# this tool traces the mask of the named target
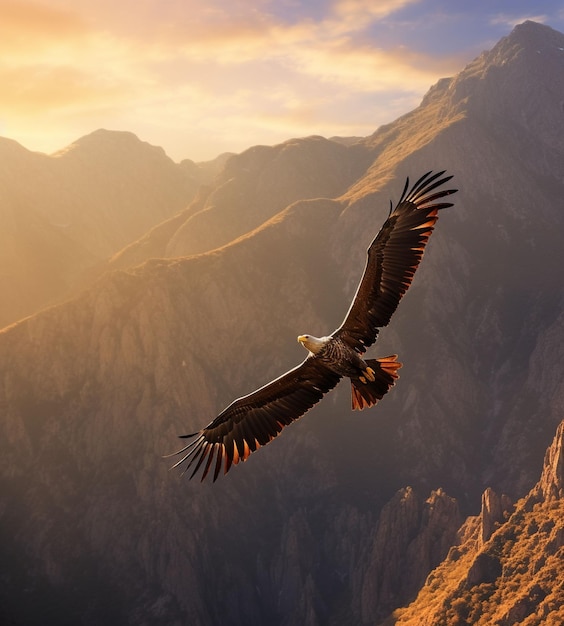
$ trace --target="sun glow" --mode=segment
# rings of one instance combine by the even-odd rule
[[[423,9],[426,0],[339,0],[303,7],[297,3],[261,1],[191,0],[187,3],[125,0],[121,2],[82,0],[71,3],[61,0],[0,0],[0,126],[2,134],[17,140],[30,149],[51,152],[98,128],[132,131],[145,140],[163,147],[174,158],[207,159],[225,151],[238,151],[257,143],[274,143],[302,135],[366,135],[413,107],[436,80],[461,69],[461,57],[434,53],[428,45],[431,25],[442,20],[425,19],[423,26],[409,20],[409,11]],[[474,57],[474,49],[465,58]]]

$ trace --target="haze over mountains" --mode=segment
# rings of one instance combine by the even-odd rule
[[[5,139],[0,145],[3,287],[2,320],[7,324],[72,293],[74,297],[0,331],[0,401],[1,563],[0,618],[18,624],[285,624],[472,623],[506,623],[522,614],[522,623],[559,623],[564,617],[553,579],[563,571],[561,428],[545,461],[545,454],[564,415],[564,246],[564,34],[527,21],[455,76],[434,85],[416,110],[356,142],[302,137],[274,147],[258,146],[209,166],[171,162],[162,151],[125,134],[98,130],[55,157],[34,154]],[[387,215],[389,199],[397,200],[406,177],[445,167],[456,177],[456,207],[443,212],[413,285],[373,352],[379,355],[397,351],[404,366],[395,389],[373,410],[350,414],[348,388],[340,388],[284,434],[214,485],[189,482],[168,470],[161,456],[176,449],[176,435],[201,428],[235,396],[251,391],[304,358],[295,338],[299,333],[327,334],[341,322],[363,269],[366,248]],[[527,564],[533,548],[538,556],[534,577],[516,567],[508,541]],[[80,294],[75,287],[99,277]]]
[[[0,278],[0,287],[5,298],[0,309],[0,325],[4,326],[70,293],[89,279],[96,267],[155,225],[186,207],[195,195],[200,185],[214,176],[224,159],[220,157],[216,162],[198,165],[187,160],[175,165],[165,154],[163,150],[140,141],[131,133],[99,130],[77,141],[65,149],[51,156],[30,152],[12,140],[0,139],[0,224],[0,259],[4,268]]]

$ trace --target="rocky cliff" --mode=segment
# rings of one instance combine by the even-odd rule
[[[518,501],[514,508],[503,498],[488,489],[484,496],[481,516],[467,519],[459,532],[461,541],[451,549],[445,561],[429,575],[416,600],[407,608],[397,611],[385,624],[391,626],[461,626],[466,624],[481,625],[511,626],[515,624],[561,624],[564,620],[564,591],[561,583],[564,564],[564,476],[562,472],[562,450],[564,443],[564,421],[559,426],[553,442],[547,451],[540,480],[527,496]],[[497,513],[492,520],[492,499]]]
[[[0,511],[2,581],[0,603],[3,619],[22,623],[143,624],[374,624],[397,606],[407,604],[452,544],[473,536],[475,554],[484,553],[469,575],[473,588],[496,583],[503,545],[490,551],[509,506],[534,488],[561,412],[564,376],[561,247],[564,146],[549,137],[557,106],[564,98],[560,66],[547,60],[547,71],[537,72],[532,57],[564,46],[564,36],[537,24],[526,23],[455,78],[435,85],[418,109],[352,146],[311,138],[264,151],[267,169],[286,151],[328,150],[317,174],[310,159],[304,167],[312,181],[302,200],[288,191],[286,207],[276,206],[276,168],[260,183],[272,188],[272,205],[228,241],[209,244],[214,250],[191,256],[153,259],[106,274],[78,297],[0,331],[0,482],[4,498]],[[343,384],[305,417],[215,485],[189,482],[168,470],[161,456],[174,450],[177,435],[203,426],[232,399],[271,379],[304,358],[296,334],[331,332],[344,316],[364,264],[365,248],[387,215],[389,199],[397,200],[406,175],[414,176],[446,166],[460,188],[455,207],[443,212],[413,286],[376,346],[375,354],[398,353],[404,365],[397,386],[375,409],[351,415],[349,391]],[[193,215],[204,221],[208,198],[224,193],[213,184],[176,221],[164,220],[141,238],[151,251],[166,249]],[[498,110],[507,99],[516,98],[523,83],[544,94],[545,119],[534,101],[523,100],[523,110]],[[230,189],[259,189],[234,157]],[[481,516],[457,535],[461,517],[479,511],[487,487]],[[324,177],[338,169],[336,158],[344,158],[343,172],[330,183]],[[515,154],[515,141],[530,148]],[[548,478],[545,492],[558,493]],[[251,152],[249,169],[259,167]]]

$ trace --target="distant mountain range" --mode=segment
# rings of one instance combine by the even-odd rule
[[[161,149],[142,142],[130,133],[98,130],[51,156],[28,151],[14,141],[0,138],[0,260],[4,269],[0,276],[0,288],[5,297],[0,308],[0,327],[13,322],[73,293],[100,272],[98,266],[152,227],[186,207],[194,197],[200,185],[212,179],[226,158],[221,156],[214,162],[199,164],[187,161],[175,165]]]
[[[456,75],[433,85],[418,108],[363,139],[301,138],[273,147],[258,146],[209,164],[172,163],[163,152],[126,133],[97,131],[55,156],[36,155],[7,140],[0,141],[0,210],[3,304],[0,337],[0,577],[0,622],[16,624],[278,625],[465,624],[561,623],[564,619],[559,582],[562,575],[562,427],[564,399],[564,214],[563,35],[543,25],[527,21]],[[403,189],[404,179],[447,167],[459,189],[453,208],[444,210],[411,289],[371,354],[398,353],[404,365],[398,383],[376,408],[352,415],[348,389],[339,388],[282,436],[214,485],[190,482],[170,471],[161,456],[176,449],[178,434],[197,431],[231,400],[288,369],[304,357],[296,335],[330,333],[343,319],[364,265],[366,249]]]

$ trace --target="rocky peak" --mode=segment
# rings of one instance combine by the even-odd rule
[[[449,106],[455,110],[460,109],[479,116],[492,124],[495,132],[504,133],[505,129],[516,124],[523,129],[522,135],[532,135],[540,138],[551,149],[561,150],[564,139],[564,126],[562,122],[564,95],[564,75],[561,70],[564,59],[564,35],[546,26],[529,21],[515,27],[511,34],[503,39],[489,52],[485,52],[472,62],[451,82],[443,84],[443,89],[447,86]],[[547,115],[551,121],[547,126]]]
[[[467,81],[475,82],[479,78],[488,78],[488,87],[495,91],[501,91],[501,85],[495,86],[493,80],[496,73],[498,78],[504,73],[506,78],[515,83],[514,88],[520,82],[516,74],[525,70],[528,74],[531,69],[541,70],[531,77],[532,80],[541,81],[548,77],[554,81],[553,68],[561,65],[564,55],[564,34],[554,30],[547,26],[529,21],[515,27],[513,31],[506,37],[502,38],[491,50],[484,52],[475,59],[461,72],[455,78],[455,87],[458,88]]]
[[[564,35],[544,25],[528,21],[517,26],[508,36],[503,38],[489,51],[484,52],[471,62],[456,76],[438,81],[427,93],[420,108],[422,114],[431,112],[440,120],[464,117],[478,122],[480,129],[486,130],[490,142],[496,142],[507,147],[515,162],[525,161],[543,177],[552,176],[558,181],[561,177],[562,147],[564,143],[564,74],[561,67],[564,62]]]
[[[530,501],[550,501],[562,499],[564,495],[564,420],[558,427],[553,442],[546,452],[544,461],[544,465],[541,477],[539,481],[531,493],[530,497]]]
[[[370,562],[365,572],[362,591],[362,606],[361,611],[363,623],[372,623],[396,605],[399,600],[407,600],[413,595],[423,582],[430,570],[444,558],[455,539],[461,520],[457,501],[446,494],[443,489],[434,490],[425,501],[410,486],[399,490],[392,499],[382,509],[370,552]]]
[[[501,48],[505,45],[518,45],[539,50],[545,50],[557,47],[561,49],[564,48],[564,35],[546,25],[531,20],[527,20],[522,23],[517,25],[507,37],[501,39],[494,49]]]
[[[480,515],[480,522],[481,526],[480,541],[482,545],[487,542],[497,526],[504,521],[513,504],[510,498],[506,494],[499,495],[492,489],[489,486],[484,492],[482,496],[482,503]]]

